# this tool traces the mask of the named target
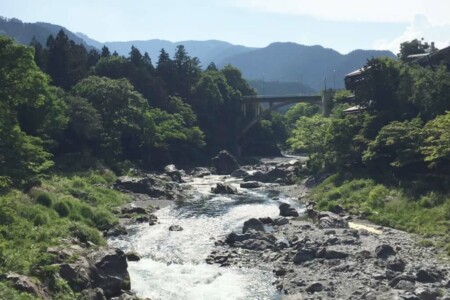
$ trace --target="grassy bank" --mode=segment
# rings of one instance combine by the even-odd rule
[[[373,179],[364,179],[348,178],[338,175],[333,175],[312,190],[312,199],[317,202],[320,209],[327,210],[338,204],[357,216],[363,213],[371,221],[377,224],[419,234],[425,238],[421,242],[424,246],[435,244],[440,247],[444,247],[450,256],[450,196],[435,192],[431,192],[420,195],[411,195],[407,190],[376,183]]]
[[[99,246],[107,244],[101,232],[116,224],[119,219],[111,212],[112,208],[129,201],[129,197],[108,187],[117,179],[114,174],[108,170],[65,176],[54,175],[43,180],[41,186],[33,188],[27,192],[13,190],[4,195],[0,196],[0,274],[15,272],[37,278],[51,289],[52,294],[55,299],[72,299],[76,297],[70,290],[63,280],[55,280],[53,275],[57,270],[50,266],[52,262],[52,258],[46,251],[48,247],[69,243],[74,238],[82,242],[89,241]],[[18,293],[5,283],[0,282],[0,299],[31,299],[28,295]]]

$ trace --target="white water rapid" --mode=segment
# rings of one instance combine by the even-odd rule
[[[248,299],[279,299],[279,294],[271,283],[274,279],[271,270],[250,269],[234,267],[222,267],[206,264],[205,259],[214,248],[214,240],[223,239],[232,231],[241,232],[243,223],[250,218],[267,217],[276,218],[279,214],[278,207],[282,201],[296,206],[295,202],[288,198],[265,190],[248,190],[238,188],[240,195],[215,195],[210,193],[210,188],[218,182],[226,182],[238,187],[239,180],[222,176],[208,176],[204,178],[196,178],[185,184],[191,188],[190,197],[181,203],[160,209],[156,213],[159,223],[151,227],[146,223],[128,226],[129,235],[109,240],[111,246],[120,248],[126,252],[133,251],[142,258],[137,262],[128,262],[132,288],[141,297],[148,297],[153,300],[161,299],[166,300],[184,299],[191,300],[209,300],[218,299],[225,300]],[[169,231],[169,226],[174,224],[182,226],[184,231]]]

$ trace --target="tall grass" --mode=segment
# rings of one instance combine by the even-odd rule
[[[333,175],[313,189],[311,197],[318,203],[318,208],[324,210],[328,209],[337,204],[341,205],[351,213],[356,214],[364,213],[374,223],[399,229],[419,234],[425,237],[438,237],[442,245],[450,250],[450,196],[433,192],[422,195],[419,194],[414,196],[408,191],[380,184],[371,179],[346,179],[338,175]]]

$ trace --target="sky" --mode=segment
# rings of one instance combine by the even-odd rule
[[[397,54],[401,42],[423,38],[427,41],[434,41],[439,49],[450,45],[450,0],[281,0],[81,0],[0,0],[0,16],[10,18],[14,17],[26,22],[35,22],[40,21],[61,25],[74,32],[81,32],[100,42],[160,39],[174,41],[217,39],[245,46],[264,47],[273,42],[293,42],[306,45],[321,45],[328,48],[332,48],[344,54],[356,49],[371,49],[390,50]]]

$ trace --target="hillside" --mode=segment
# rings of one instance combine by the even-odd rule
[[[37,41],[43,45],[46,45],[47,39],[50,34],[55,36],[62,28],[67,35],[69,39],[73,40],[76,44],[82,44],[88,49],[92,49],[93,47],[87,44],[83,39],[79,37],[74,33],[62,26],[43,22],[31,23],[26,23],[14,18],[10,19],[7,19],[0,16],[0,34],[8,36],[14,38],[17,42],[28,46],[34,37]]]

